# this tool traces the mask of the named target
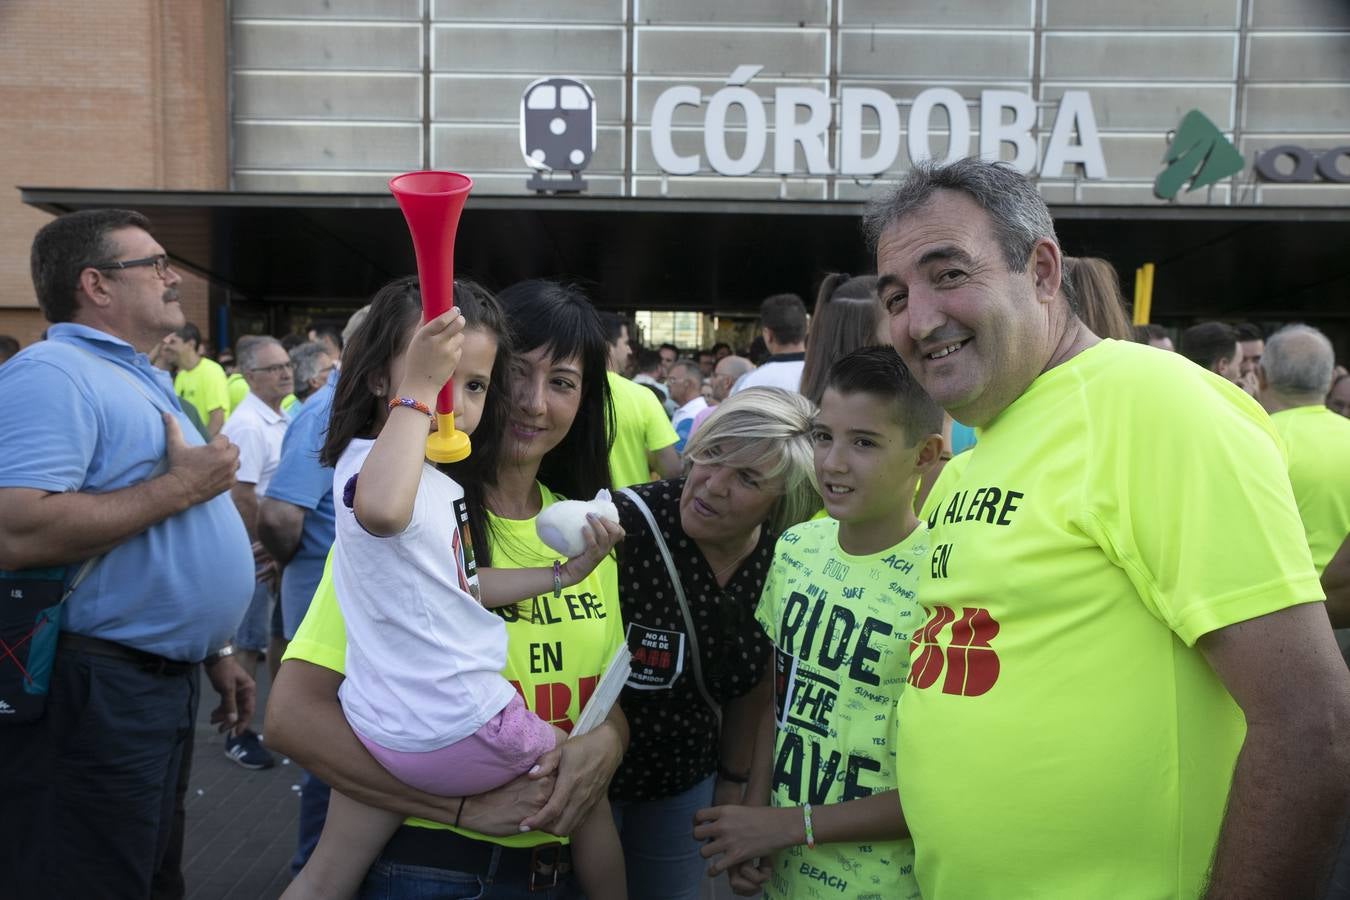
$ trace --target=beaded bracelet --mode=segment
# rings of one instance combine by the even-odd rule
[[[562,588],[561,563],[559,560],[555,559],[553,563],[552,573],[553,575],[553,595],[555,599],[560,597]]]
[[[430,418],[434,418],[433,412],[426,404],[409,397],[397,397],[389,400],[387,405],[389,410],[393,410],[398,407],[404,407],[412,409],[425,414]]]
[[[808,849],[815,849],[816,845],[813,830],[811,810],[811,805],[807,803],[803,805],[804,824],[805,842]]]

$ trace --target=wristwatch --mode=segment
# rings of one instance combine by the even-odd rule
[[[231,656],[235,653],[234,647],[230,644],[226,644],[215,652],[207,655],[203,661],[203,664],[208,667],[213,666],[223,658]]]

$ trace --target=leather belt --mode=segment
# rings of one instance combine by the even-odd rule
[[[143,671],[166,676],[176,676],[190,673],[198,663],[175,660],[104,639],[62,631],[58,640],[58,649],[80,652],[132,663]]]
[[[569,846],[556,842],[520,848],[502,846],[486,840],[476,840],[448,830],[402,825],[395,833],[380,856],[380,861],[397,865],[419,866],[473,874],[490,883],[523,884],[531,891],[547,891],[557,886],[559,878],[571,872]]]

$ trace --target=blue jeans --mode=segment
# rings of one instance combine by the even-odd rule
[[[325,822],[330,792],[330,787],[309,772],[303,772],[300,795],[300,807],[297,826],[297,847],[290,864],[293,877],[298,874],[308,860],[318,842]]]
[[[578,900],[581,895],[572,885],[572,879],[561,880],[553,890],[530,892],[524,884],[484,884],[484,880],[476,875],[427,867],[388,863],[377,860],[368,872],[358,894],[358,900]]]
[[[699,854],[701,844],[692,837],[694,812],[712,805],[715,776],[710,777],[676,796],[647,801],[615,802],[612,806],[624,853],[629,898],[647,900],[698,900],[709,861]]]
[[[274,593],[268,584],[260,582],[255,584],[255,588],[251,602],[237,630],[234,643],[237,649],[261,652],[267,649],[270,637],[271,607],[274,597]]]

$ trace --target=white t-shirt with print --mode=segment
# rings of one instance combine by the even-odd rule
[[[501,618],[477,603],[465,565],[464,550],[455,507],[464,498],[461,486],[425,462],[410,522],[402,533],[388,537],[371,536],[356,520],[347,486],[359,472],[374,442],[357,438],[348,445],[334,471],[336,538],[333,554],[334,585],[347,631],[346,678],[338,692],[349,723],[364,737],[393,751],[422,752],[439,749],[474,733],[507,705],[515,691],[501,673],[506,661],[506,631]]]

